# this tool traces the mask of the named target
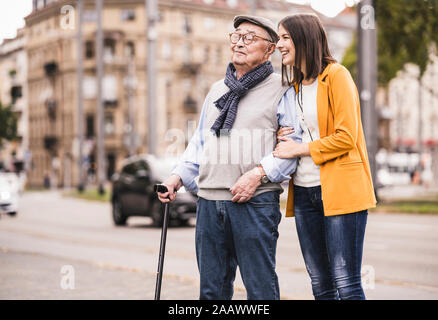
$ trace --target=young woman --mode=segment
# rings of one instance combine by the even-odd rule
[[[296,171],[290,180],[286,216],[295,216],[298,236],[306,267],[311,279],[313,294],[316,299],[365,299],[361,281],[361,271],[363,244],[368,209],[375,206],[376,202],[360,115],[359,97],[356,87],[348,70],[336,62],[329,50],[325,31],[318,17],[311,14],[299,14],[284,18],[279,24],[279,33],[280,39],[277,46],[282,55],[282,80],[293,86],[290,90],[296,90],[296,104],[290,107],[295,107],[300,120],[300,128],[294,128],[296,133],[302,133],[302,143],[298,143],[286,136],[292,132],[293,128],[280,128],[278,135],[279,142],[273,154],[279,158],[299,157],[299,163]]]

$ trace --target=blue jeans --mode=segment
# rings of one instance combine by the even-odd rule
[[[279,299],[279,288],[277,275],[275,271],[275,258],[278,235],[278,227],[281,217],[279,206],[279,192],[265,192],[253,198],[247,203],[234,203],[230,201],[216,201],[199,198],[197,210],[196,233],[196,251],[198,266],[200,274],[200,299],[231,300],[234,290],[233,285],[238,265],[247,293],[247,299],[252,300],[261,299],[270,300]]]
[[[296,226],[302,252],[307,270],[310,275],[314,299],[366,299],[361,283],[361,269],[364,237],[367,218],[367,210],[343,215],[329,216],[324,216],[324,212],[320,186],[307,188],[294,185],[294,204]]]

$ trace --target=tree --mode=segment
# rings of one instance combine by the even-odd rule
[[[12,110],[11,106],[5,107],[2,106],[1,101],[0,103],[0,147],[2,146],[3,142],[3,140],[7,140],[9,141],[13,140],[17,138],[17,119],[16,115]]]
[[[404,64],[410,62],[419,66],[421,75],[423,74],[429,61],[429,53],[433,44],[438,44],[438,0],[375,0],[375,15],[377,26],[378,68],[378,81],[379,85],[385,86],[391,79],[395,77],[397,72],[403,68]],[[356,36],[347,51],[342,62],[351,72],[353,76],[357,74],[356,64],[357,58],[356,50],[357,44],[357,36]]]

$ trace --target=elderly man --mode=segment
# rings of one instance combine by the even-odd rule
[[[271,153],[275,148],[278,125],[296,127],[295,108],[284,108],[287,96],[283,96],[287,88],[281,86],[281,77],[274,73],[270,59],[278,39],[274,24],[268,19],[252,16],[235,16],[234,21],[235,31],[230,34],[231,61],[228,67],[225,78],[213,84],[205,100],[201,113],[199,125],[186,150],[181,161],[164,183],[168,188],[169,192],[159,194],[160,201],[167,202],[174,200],[178,189],[183,185],[188,189],[196,191],[199,197],[196,226],[196,250],[198,266],[200,273],[200,299],[231,299],[233,295],[233,285],[238,265],[249,299],[279,299],[279,287],[275,267],[275,258],[279,224],[281,217],[279,206],[279,194],[283,191],[278,182],[287,180],[296,167],[296,160],[274,158]],[[199,177],[198,183],[194,180]]]

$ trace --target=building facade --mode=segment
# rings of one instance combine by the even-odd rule
[[[418,66],[411,64],[406,64],[403,70],[400,71],[395,78],[390,81],[388,88],[388,108],[391,114],[391,119],[389,130],[391,150],[397,152],[420,153],[421,165],[421,169],[424,173],[424,183],[432,185],[437,185],[438,169],[438,92],[437,88],[438,82],[438,57],[433,53],[425,71],[419,80],[420,72]]]
[[[438,57],[432,56],[430,62],[421,78],[421,86],[419,79],[419,69],[416,65],[410,64],[405,65],[405,69],[398,73],[397,77],[391,80],[388,89],[388,103],[393,117],[390,128],[391,144],[393,148],[402,151],[414,151],[418,152],[420,149],[420,143],[423,150],[427,150],[429,148],[438,147],[438,92],[437,88],[438,80]]]
[[[27,79],[27,55],[25,50],[26,40],[25,29],[18,30],[16,38],[4,40],[0,47],[0,101],[3,106],[11,106],[13,111],[17,118],[17,140],[10,142],[6,142],[0,150],[0,161],[3,168],[10,171],[23,171],[28,169],[30,157],[29,146],[28,100]]]
[[[196,126],[205,95],[213,83],[223,77],[230,57],[228,35],[233,29],[232,22],[234,15],[250,13],[250,7],[246,1],[238,0],[159,0],[158,4],[159,12],[156,70],[157,99],[156,103],[157,155],[177,155],[183,151]],[[62,0],[54,1],[34,0],[34,11],[25,18],[27,42],[25,47],[28,59],[29,119],[29,148],[32,154],[32,165],[29,175],[29,185],[37,187],[49,179],[54,186],[72,187],[78,185],[78,135],[77,94],[78,90],[77,69],[78,60],[77,51],[76,25],[79,20],[75,1]],[[105,172],[108,179],[130,152],[148,153],[146,54],[147,50],[145,1],[141,0],[105,0],[102,14],[103,34],[103,54],[104,70],[103,81]],[[84,113],[83,119],[84,137],[83,152],[88,174],[92,183],[97,164],[96,144],[97,132],[97,85],[96,26],[97,14],[94,0],[84,0],[83,29],[83,78],[82,82]],[[335,19],[322,18],[330,37],[343,40],[333,41],[332,50],[340,60],[356,26],[355,13],[347,11]],[[312,10],[308,7],[280,1],[269,0],[258,2],[255,14],[266,16],[277,22],[287,14]],[[272,60],[278,72],[281,65],[280,55],[276,53]],[[129,87],[128,76],[134,79],[135,86]],[[130,139],[132,130],[134,139]]]

